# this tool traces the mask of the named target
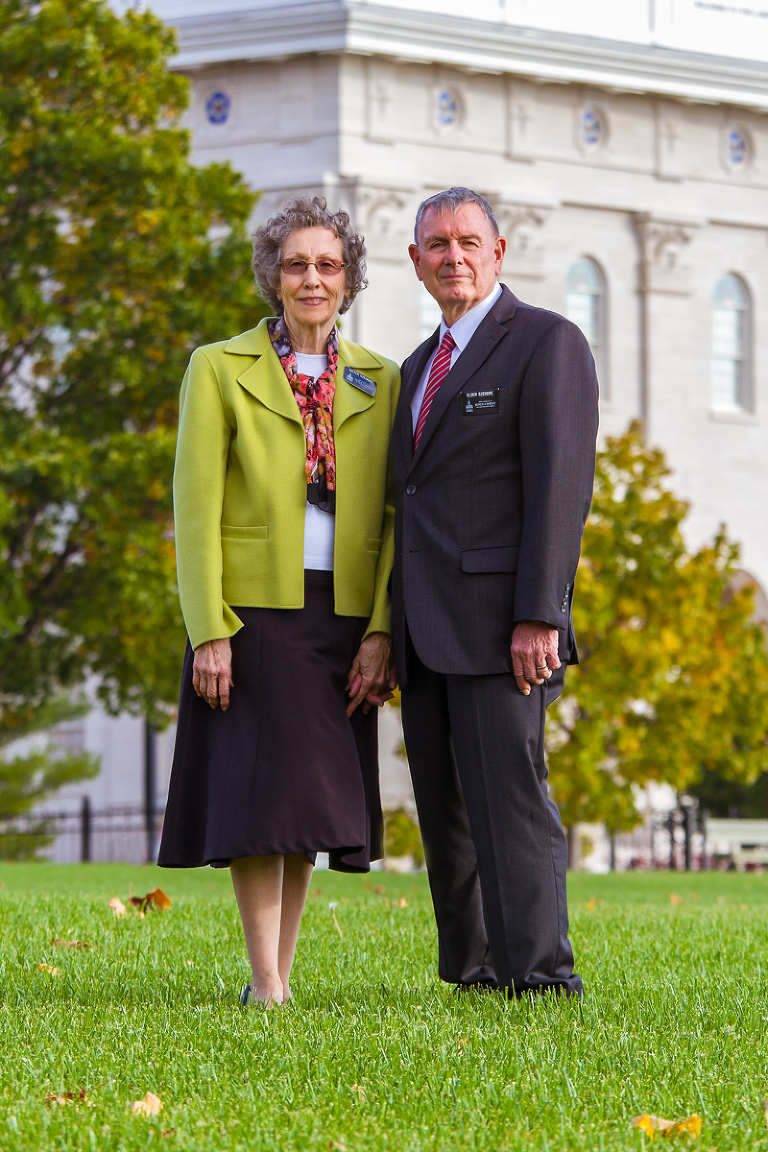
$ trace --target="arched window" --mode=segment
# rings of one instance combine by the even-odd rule
[[[601,270],[593,260],[587,257],[582,257],[569,268],[566,280],[566,316],[582,330],[590,345],[602,385],[606,366],[606,302],[605,281]]]
[[[419,335],[420,342],[428,338],[440,324],[442,315],[440,307],[421,282],[419,286],[420,290],[419,305],[419,322],[420,326]]]
[[[724,411],[747,410],[751,407],[750,352],[750,303],[746,286],[737,276],[730,274],[719,279],[713,293],[712,335],[712,407]]]

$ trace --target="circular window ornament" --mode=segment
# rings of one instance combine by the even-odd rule
[[[437,124],[441,127],[451,127],[459,120],[459,100],[455,93],[447,89],[444,89],[437,92],[435,99],[435,119]]]
[[[580,122],[580,138],[582,145],[588,148],[595,148],[604,143],[606,133],[604,118],[600,111],[592,106],[582,110]]]
[[[726,134],[726,157],[728,164],[734,168],[741,168],[745,167],[750,157],[750,144],[749,139],[745,131],[738,127],[730,127]]]
[[[229,118],[231,107],[231,100],[228,94],[222,90],[217,90],[210,95],[205,104],[206,114],[208,121],[214,125],[220,125],[225,123]]]

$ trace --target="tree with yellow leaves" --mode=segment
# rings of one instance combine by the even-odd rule
[[[638,820],[634,791],[652,781],[666,782],[681,792],[697,783],[706,770],[734,780],[751,781],[768,767],[768,653],[764,631],[751,620],[753,604],[751,588],[732,589],[739,549],[720,531],[712,542],[696,552],[688,552],[680,528],[688,507],[664,485],[669,472],[662,453],[645,445],[637,423],[622,437],[611,439],[598,455],[594,499],[585,534],[573,609],[581,663],[569,672],[563,696],[550,711],[549,744],[550,780],[566,826],[582,821],[603,821],[611,833],[631,828]]]

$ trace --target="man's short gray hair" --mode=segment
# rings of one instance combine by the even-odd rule
[[[449,210],[455,214],[464,204],[475,203],[481,208],[492,229],[494,236],[499,236],[498,223],[493,208],[486,198],[473,190],[463,187],[453,187],[447,190],[442,191],[428,198],[421,203],[417,211],[414,232],[415,244],[419,244],[419,231],[422,218],[427,210],[434,210],[438,212]]]
[[[251,265],[261,297],[275,310],[276,315],[282,315],[284,307],[278,295],[281,274],[280,263],[282,247],[293,231],[314,227],[327,229],[342,241],[343,260],[345,267],[346,294],[338,311],[342,314],[346,312],[359,292],[367,286],[366,274],[366,255],[364,239],[352,227],[349,215],[342,210],[335,213],[328,212],[325,197],[316,196],[311,198],[299,197],[287,200],[279,213],[272,217],[252,235],[253,255]]]

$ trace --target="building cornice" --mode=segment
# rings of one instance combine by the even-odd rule
[[[763,112],[768,111],[768,68],[762,63],[659,47],[564,34],[470,19],[366,4],[360,0],[307,0],[208,16],[182,18],[175,22],[179,51],[173,63],[180,71],[244,60],[273,60],[307,53],[379,55],[405,62],[439,64],[487,73],[506,73],[542,82],[579,84],[621,92],[664,95],[685,101],[744,106]]]

